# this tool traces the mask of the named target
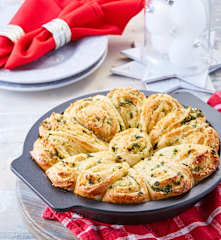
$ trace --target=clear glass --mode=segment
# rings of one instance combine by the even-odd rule
[[[151,75],[151,72],[165,72],[167,71],[182,77],[198,76],[205,77],[208,75],[209,60],[210,54],[210,36],[211,14],[211,4],[210,0],[146,0],[145,13],[145,39],[144,48],[142,52],[142,59],[145,65],[147,65],[147,70]]]

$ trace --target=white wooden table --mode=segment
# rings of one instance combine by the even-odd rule
[[[144,86],[138,81],[110,75],[111,67],[119,65],[127,60],[120,55],[119,51],[130,47],[134,40],[142,41],[143,21],[142,13],[131,21],[122,37],[114,36],[109,38],[109,52],[107,58],[99,70],[87,78],[79,82],[66,87],[50,91],[29,93],[13,92],[0,90],[0,154],[1,158],[0,163],[0,175],[1,179],[0,184],[0,240],[10,240],[14,239],[27,240],[35,239],[28,231],[21,218],[20,214],[18,213],[15,192],[15,188],[16,178],[10,170],[10,162],[21,154],[23,142],[27,132],[36,120],[43,114],[51,108],[63,102],[80,95],[99,90],[110,89],[117,87],[130,87],[143,88]],[[221,72],[218,72],[213,75],[213,79],[216,89],[221,89]],[[216,2],[216,11],[221,14],[221,3]],[[217,29],[221,28],[221,18],[216,21]],[[199,95],[205,100],[210,96],[207,95]]]

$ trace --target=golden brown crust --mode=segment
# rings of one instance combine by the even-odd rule
[[[181,108],[174,111],[170,113],[166,116],[157,122],[156,124],[151,131],[150,134],[151,141],[153,145],[157,143],[162,136],[163,135],[189,122],[197,119],[198,122],[204,123],[205,121],[205,117],[200,110],[195,108],[189,107],[185,108]]]
[[[74,126],[74,122],[72,122],[64,118],[64,115],[62,114],[55,113],[53,112],[49,117],[42,121],[39,127],[39,134],[40,136],[44,136],[48,135],[50,131],[54,131],[62,128],[63,129],[73,128],[72,127],[73,124]]]
[[[181,145],[173,146],[164,148],[158,151],[153,155],[158,156],[164,156],[177,161],[190,168],[191,171],[195,181],[195,183],[197,183],[210,175],[216,170],[218,166],[220,161],[217,152],[213,149],[207,146],[198,144],[183,144]]]
[[[143,93],[131,88],[125,89],[115,89],[106,96],[99,95],[79,100],[68,107],[63,114],[54,113],[42,122],[39,128],[39,136],[34,144],[33,149],[30,153],[32,157],[44,171],[54,186],[71,191],[80,196],[114,203],[129,204],[142,203],[150,200],[157,200],[180,195],[190,190],[196,184],[213,173],[219,165],[218,151],[219,147],[219,137],[215,130],[205,121],[205,117],[200,110],[190,107],[182,107],[177,100],[166,94],[154,94],[146,99]]]
[[[57,151],[53,144],[50,143],[47,138],[43,138],[39,137],[35,142],[33,148],[33,149],[30,153],[32,157],[33,160],[44,170],[46,170],[61,159],[59,156]]]
[[[179,127],[174,129],[167,133],[162,136],[157,144],[158,149],[169,146],[183,144],[200,144],[212,147],[213,148],[217,151],[218,151],[219,147],[219,140],[218,135],[215,130],[206,123],[198,119],[189,122]]]
[[[109,151],[111,151],[115,154],[119,161],[119,162],[124,161],[125,161],[131,166],[135,164],[141,160],[152,154],[152,146],[150,142],[149,136],[145,133],[136,128],[130,128],[120,133],[116,134],[114,138],[111,141],[109,145]]]
[[[106,163],[104,164],[102,163],[98,165],[87,170],[83,172],[78,176],[75,189],[75,193],[81,196],[99,200],[101,200],[106,191],[110,185],[111,185],[120,178],[127,174],[129,167],[130,166],[126,163]]]
[[[104,151],[108,149],[108,145],[104,142],[96,137],[93,133],[93,132],[82,126],[78,123],[75,121],[71,121],[63,116],[64,115],[52,113],[52,115],[41,123],[39,130],[40,135],[43,136],[53,136],[53,140],[55,138],[62,138],[64,137],[68,139],[70,144],[74,144],[76,147],[76,151],[77,153],[86,152],[91,152]],[[79,147],[79,152],[78,150]]]
[[[93,131],[96,136],[105,141],[109,142],[113,138],[115,134],[125,129],[124,123],[120,115],[116,109],[113,105],[108,97],[100,95],[96,95],[96,96],[79,100],[74,103],[68,107],[65,111],[64,115],[68,118],[75,119],[81,124],[88,129]]]
[[[140,128],[144,131],[148,133],[150,132],[157,123],[158,121],[164,117],[169,113],[178,109],[184,108],[179,104],[177,100],[166,94],[153,94],[145,100],[142,109],[140,120]]]
[[[140,115],[143,103],[145,99],[145,95],[141,92],[135,89],[131,88],[119,88],[113,90],[109,92],[107,96],[110,98],[113,104],[116,108],[124,121],[126,128],[137,128],[139,123]]]
[[[143,176],[145,180],[152,200],[157,200],[166,198],[180,195],[188,191],[192,188],[193,184],[193,178],[191,173],[189,169],[181,164],[180,164],[175,161],[171,164],[171,160],[169,158],[162,156],[155,156],[145,159],[133,167],[138,172]]]
[[[102,200],[108,202],[124,204],[132,204],[145,202],[150,200],[149,193],[143,177],[138,174],[134,169],[130,168],[127,175],[121,178],[115,182],[109,187]]]
[[[75,186],[76,180],[79,173],[76,166],[76,161],[74,161],[73,157],[72,157],[65,159],[58,162],[48,169],[47,168],[46,174],[48,178],[49,178],[53,185],[53,186],[63,188],[68,190],[73,191]],[[75,158],[77,156],[79,159],[79,155],[83,156],[81,157],[82,161],[86,159],[87,157],[87,155],[85,154],[74,155]]]
[[[84,171],[99,164],[104,163],[110,163],[115,162],[115,156],[109,152],[105,151],[106,152],[101,152],[86,154],[79,154],[62,160],[58,162],[51,167],[46,171],[46,174],[51,181],[54,186],[66,189],[73,191],[75,186],[76,180],[80,172]]]

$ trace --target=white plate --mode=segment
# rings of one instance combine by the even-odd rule
[[[99,60],[106,50],[108,44],[108,40],[107,36],[99,36],[95,37],[88,37],[71,43],[65,46],[60,49],[51,52],[34,62],[27,64],[16,69],[12,71],[4,69],[0,69],[0,80],[13,83],[21,83],[25,84],[44,83],[66,78],[80,73],[84,71],[90,67]]]
[[[43,91],[54,89],[66,86],[81,80],[85,78],[90,75],[99,68],[105,59],[107,54],[107,50],[106,50],[101,58],[94,64],[89,68],[73,77],[55,81],[46,83],[32,84],[26,84],[10,83],[2,81],[0,81],[0,89],[4,89],[14,91],[26,92]]]
[[[0,80],[13,83],[21,83],[25,84],[30,83],[44,83],[57,80],[66,78],[80,73],[84,71],[90,67],[100,59],[103,55],[107,48],[108,42],[107,36],[98,36],[94,37],[87,37],[69,44],[60,49],[51,52],[36,61],[17,68],[13,71],[2,69],[0,69]],[[21,0],[0,0],[0,29],[4,27],[9,21],[15,13],[19,7],[22,2]]]

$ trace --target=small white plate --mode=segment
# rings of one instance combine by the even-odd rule
[[[6,82],[27,84],[44,83],[66,78],[80,73],[84,71],[90,67],[100,59],[106,50],[108,44],[108,40],[107,36],[98,36],[94,37],[88,37],[71,43],[55,51],[49,53],[36,61],[17,68],[13,70],[0,69],[0,80]]]
[[[100,59],[106,51],[108,43],[108,39],[107,36],[97,36],[95,37],[87,37],[69,44],[60,49],[53,51],[42,57],[36,61],[17,68],[11,71],[10,70],[0,69],[0,80],[6,82],[27,84],[28,83],[32,84],[37,83],[44,83],[70,77],[80,73],[84,71],[90,67]],[[10,20],[16,12],[20,6],[22,2],[21,0],[0,0],[0,29],[4,27]]]
[[[81,80],[85,78],[90,75],[99,68],[105,59],[107,54],[107,50],[106,50],[101,58],[94,64],[89,68],[73,77],[68,78],[55,81],[46,83],[30,84],[26,84],[10,83],[2,81],[0,81],[0,89],[4,89],[12,91],[28,92],[43,91],[54,89],[66,86]]]

